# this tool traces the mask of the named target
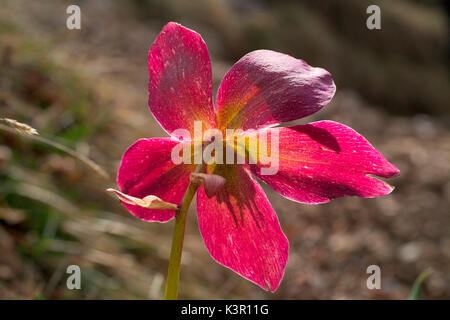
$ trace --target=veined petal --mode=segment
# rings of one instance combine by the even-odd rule
[[[336,88],[330,73],[323,69],[309,66],[305,61],[294,58],[288,55],[268,50],[257,50],[246,55],[237,62],[228,72],[223,79],[217,94],[216,104],[217,108],[218,126],[222,129],[226,128],[235,129],[239,128],[244,130],[269,127],[275,125],[305,117],[316,112],[331,100],[335,92]]]
[[[149,81],[148,86],[149,98],[148,103],[151,111],[156,119],[169,134],[178,129],[188,129],[193,137],[194,121],[202,121],[206,129],[215,127],[216,119],[212,101],[212,79],[211,64],[208,51],[205,43],[199,34],[178,24],[169,22],[162,30],[150,48],[148,56]]]
[[[141,139],[137,141],[127,149],[122,159],[117,178],[117,183],[120,189],[123,193],[136,198],[143,198],[149,195],[157,196],[166,202],[178,205],[180,204],[185,191],[189,183],[189,176],[196,166],[182,164],[178,165],[174,164],[171,158],[171,154],[172,150],[179,142],[166,138],[154,138],[152,139]],[[166,209],[160,210],[155,210],[146,208],[121,200],[126,209],[139,218],[148,221],[153,221],[166,222],[174,217],[174,211]]]
[[[389,193],[394,189],[389,184],[370,176],[376,176],[387,178],[397,175],[400,171],[385,159],[365,138],[349,127],[332,121],[321,121],[305,125],[283,128],[268,129],[267,142],[270,151],[271,136],[276,130],[279,137],[279,149],[278,154],[270,157],[274,159],[278,158],[279,167],[277,173],[273,175],[260,174],[261,165],[251,165],[252,172],[260,179],[265,182],[280,194],[294,201],[311,204],[328,202],[332,199],[347,196],[372,197],[381,196]]]
[[[229,268],[245,278],[255,283],[265,290],[275,291],[278,287],[283,276],[288,257],[289,243],[281,229],[277,216],[262,189],[246,170],[240,166],[217,165],[214,173],[226,177],[226,183],[214,198],[208,198],[203,187],[199,188],[197,196],[197,209],[199,228],[208,251],[217,262]]]

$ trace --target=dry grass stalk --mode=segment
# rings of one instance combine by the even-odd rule
[[[29,135],[39,135],[38,131],[34,128],[24,123],[18,122],[17,120],[6,118],[0,118],[0,121],[19,132],[22,133]]]
[[[6,123],[4,124],[0,123],[0,129],[7,131],[14,134],[20,134],[47,145],[49,145],[70,155],[79,160],[103,177],[107,179],[110,177],[107,172],[92,160],[82,154],[70,149],[62,144],[58,143],[46,138],[39,135],[36,129],[12,119],[4,118],[0,118],[0,122]]]

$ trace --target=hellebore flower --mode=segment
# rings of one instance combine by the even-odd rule
[[[194,140],[181,140],[177,137],[141,139],[130,146],[123,156],[116,180],[120,189],[119,198],[131,213],[143,220],[165,222],[175,217],[172,203],[179,206],[191,180],[201,183],[197,193],[197,212],[199,228],[206,247],[214,260],[267,290],[275,291],[281,283],[288,257],[289,243],[281,228],[275,212],[256,178],[260,179],[286,198],[302,203],[315,204],[328,202],[332,199],[345,196],[374,197],[389,194],[394,188],[372,176],[388,178],[398,174],[399,170],[391,164],[362,136],[347,126],[331,121],[322,121],[290,127],[273,127],[281,124],[308,116],[318,111],[332,99],[336,88],[330,73],[323,69],[312,67],[302,60],[275,51],[259,50],[248,53],[235,64],[224,77],[218,90],[215,108],[212,99],[212,75],[209,54],[205,43],[199,34],[176,23],[168,23],[157,37],[148,54],[149,81],[148,86],[150,111],[169,135],[181,128],[194,135],[194,121],[202,121],[202,131],[209,129],[241,129],[254,135],[261,131],[269,135],[277,134],[279,147],[276,151],[279,161],[278,171],[272,175],[261,174],[262,163],[226,164],[205,165],[205,171],[193,173],[197,165],[190,163],[175,164],[171,157],[172,149],[181,144],[194,144]],[[137,201],[150,195],[157,196],[141,203]],[[152,207],[154,198],[156,207]]]

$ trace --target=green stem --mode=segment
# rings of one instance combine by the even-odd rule
[[[188,187],[184,195],[180,208],[176,214],[175,219],[175,224],[169,261],[169,264],[166,283],[164,300],[176,300],[178,296],[179,279],[180,275],[181,257],[182,253],[185,229],[186,219],[187,213],[192,200],[199,186],[191,182]],[[204,165],[198,165],[195,172],[200,172],[204,171]]]

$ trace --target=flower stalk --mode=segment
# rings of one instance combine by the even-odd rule
[[[193,198],[200,184],[190,182],[182,200],[180,207],[175,216],[175,224],[170,255],[168,270],[166,281],[165,293],[164,300],[176,300],[178,296],[178,291],[180,274],[181,260],[184,238],[185,228],[187,213]],[[206,167],[203,163],[196,167],[195,173],[199,173],[204,172]]]

